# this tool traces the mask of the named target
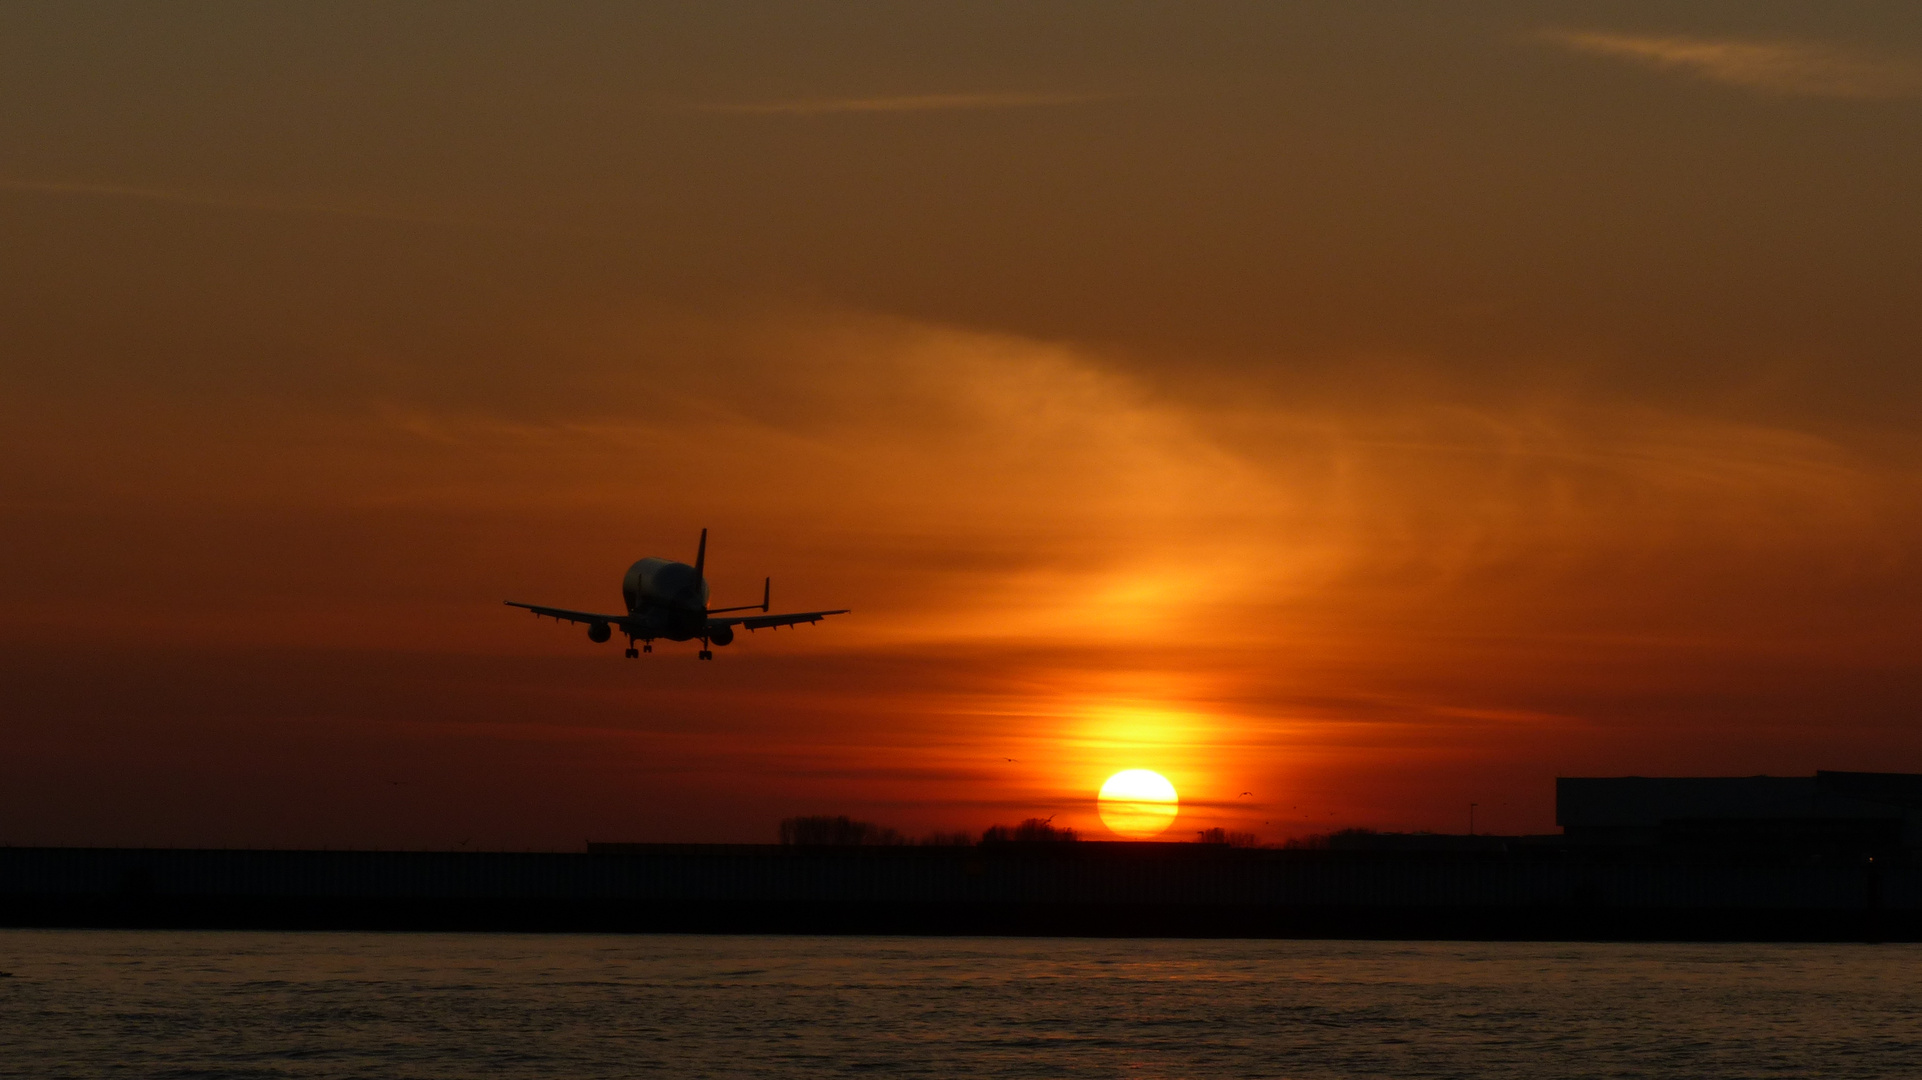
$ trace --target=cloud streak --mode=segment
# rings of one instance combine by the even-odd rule
[[[1815,42],[1627,34],[1603,31],[1553,30],[1543,33],[1544,39],[1577,52],[1629,61],[1660,69],[1679,72],[1716,83],[1779,95],[1862,100],[1885,100],[1922,96],[1922,62]]]
[[[810,116],[840,114],[884,114],[995,110],[1054,107],[1113,101],[1120,95],[1103,94],[1042,92],[1003,92],[999,93],[965,93],[798,99],[739,103],[702,103],[685,106],[690,111],[725,114],[768,116]]]
[[[477,219],[404,208],[361,203],[246,193],[209,193],[108,183],[21,179],[0,179],[0,191],[28,194],[115,199],[262,213],[331,216],[371,221],[469,228],[499,225]]]

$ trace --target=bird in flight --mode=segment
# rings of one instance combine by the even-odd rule
[[[633,564],[623,577],[622,588],[627,614],[603,614],[508,601],[504,604],[530,610],[535,616],[588,625],[588,638],[595,643],[607,642],[617,629],[628,639],[626,657],[635,659],[643,652],[652,652],[652,642],[658,638],[676,641],[701,640],[700,660],[712,660],[711,645],[726,646],[734,640],[736,626],[754,630],[815,623],[828,616],[849,613],[846,609],[768,615],[772,579],[765,580],[762,604],[709,609],[709,587],[703,575],[707,529],[702,529],[694,565],[658,558],[645,558]],[[716,617],[727,613],[759,609],[760,615]]]

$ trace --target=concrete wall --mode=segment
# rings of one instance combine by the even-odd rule
[[[1922,928],[1922,866],[1905,861],[1687,860],[1542,850],[1506,854],[1249,850],[1190,844],[1083,843],[964,848],[798,848],[722,845],[637,846],[616,854],[336,852],[111,849],[0,849],[0,922],[47,925],[248,925],[564,929],[661,929],[943,932],[1099,932],[1209,935],[1218,933],[1428,936],[1406,928],[1425,926],[1444,936],[1915,937]]]

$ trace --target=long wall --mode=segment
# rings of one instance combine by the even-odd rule
[[[733,845],[635,845],[585,854],[0,848],[0,923],[15,925],[880,933],[1024,933],[1184,936],[1302,936],[1922,940],[1922,866],[1910,861],[1682,858],[1658,853],[1585,852],[1554,848],[1458,853],[1246,850],[1204,845],[1080,843],[956,847],[817,848]]]

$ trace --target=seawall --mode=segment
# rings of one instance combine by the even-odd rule
[[[489,853],[153,849],[0,848],[0,924],[16,926],[430,930],[1428,938],[1576,940],[1922,940],[1922,865],[1911,859],[1706,857],[1651,851],[1580,851],[1557,846],[1469,852],[1268,850],[1203,845],[1079,842],[941,847],[788,847],[749,845],[598,845],[588,853]]]

